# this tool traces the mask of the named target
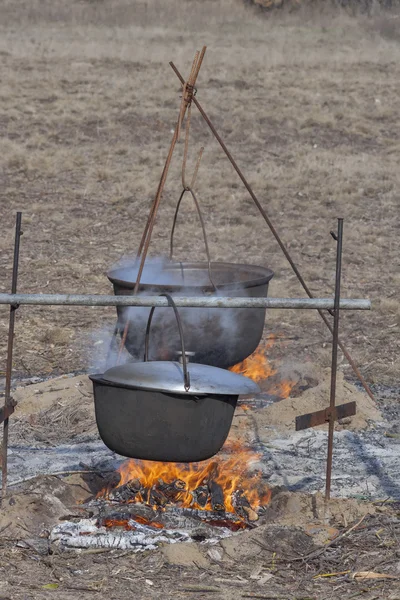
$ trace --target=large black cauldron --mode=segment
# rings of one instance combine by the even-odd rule
[[[179,310],[187,350],[194,353],[196,363],[212,365],[224,369],[242,361],[256,349],[261,339],[265,318],[265,309],[259,308],[232,309],[228,308],[187,308]],[[139,292],[145,295],[165,294],[190,296],[267,297],[269,282],[274,275],[270,269],[261,266],[216,262],[211,264],[212,283],[209,276],[208,263],[178,263],[168,262],[160,268],[156,268],[151,264],[145,267],[141,280]],[[173,313],[170,308],[163,308],[158,310],[152,329],[152,342],[149,359],[154,360],[176,360],[176,354],[180,349],[180,343]],[[138,307],[117,307],[119,330],[123,332],[128,316],[130,323],[125,346],[132,356],[141,360],[143,356],[145,331],[150,309]],[[108,274],[116,295],[131,295],[136,281],[137,267],[129,265],[114,269]]]

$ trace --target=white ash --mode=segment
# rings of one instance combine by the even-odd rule
[[[127,523],[135,529],[129,530],[121,530],[114,528],[98,527],[96,519],[83,519],[78,522],[66,521],[54,527],[50,534],[50,542],[56,545],[62,550],[72,549],[99,548],[130,550],[134,553],[157,549],[159,544],[171,544],[179,542],[193,542],[192,536],[187,532],[179,529],[170,529],[156,530],[150,526],[142,525],[132,520]],[[222,527],[216,536],[208,539],[204,543],[212,544],[233,533]]]
[[[358,432],[346,431],[335,432],[333,450],[332,495],[338,497],[363,497],[370,500],[376,500],[389,497],[398,499],[400,492],[399,478],[400,474],[399,440],[385,437],[385,427],[376,423],[376,429]],[[327,431],[309,429],[309,430],[276,438],[265,444],[261,444],[263,449],[263,469],[271,486],[283,485],[292,491],[323,491],[325,484],[325,478],[327,447]]]

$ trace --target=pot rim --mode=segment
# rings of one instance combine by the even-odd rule
[[[273,271],[267,267],[241,263],[215,262],[211,262],[211,273],[213,268],[224,268],[228,271],[243,270],[249,271],[254,278],[245,280],[219,284],[216,281],[217,291],[221,289],[225,290],[230,289],[245,289],[253,287],[257,287],[268,283],[274,275]],[[150,289],[156,286],[172,290],[178,290],[183,288],[196,290],[200,289],[205,291],[216,292],[211,284],[195,285],[181,284],[177,285],[172,283],[159,284],[155,283],[140,283],[139,289]],[[131,270],[133,266],[122,266],[111,270],[106,274],[111,283],[129,289],[133,289],[136,281],[120,279],[117,275],[126,270]],[[198,268],[208,272],[208,262],[179,262],[175,261],[166,263],[165,270],[175,270],[180,272],[184,268]]]
[[[102,373],[98,373],[96,374],[89,374],[88,376],[91,381],[97,383],[111,387],[126,389],[139,392],[147,391],[151,393],[152,392],[161,393],[169,396],[178,397],[185,399],[197,397],[202,398],[206,397],[210,398],[221,399],[228,397],[232,399],[236,398],[236,401],[239,397],[239,394],[227,394],[209,393],[205,392],[203,393],[187,391],[177,392],[172,390],[170,391],[154,389],[155,388],[139,387],[123,383],[114,382],[104,379]]]

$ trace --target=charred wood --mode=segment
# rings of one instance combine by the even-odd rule
[[[156,487],[159,492],[163,494],[168,502],[175,502],[179,500],[186,489],[186,483],[182,480],[178,479],[170,483],[166,483],[160,478]]]
[[[257,521],[259,517],[257,513],[251,506],[243,490],[236,490],[232,495],[232,503],[234,507],[235,511],[238,515],[251,521]]]
[[[115,522],[117,527],[117,523],[127,522],[131,520],[132,516],[131,512],[127,509],[124,511],[111,511],[107,514],[103,514],[97,518],[97,524],[99,527],[104,526],[110,526],[109,523],[111,522]]]
[[[207,485],[202,485],[193,490],[192,495],[194,501],[199,507],[203,508],[206,506],[209,499],[209,494],[210,496],[209,490]]]
[[[108,495],[109,500],[121,502],[125,502],[134,501],[136,497],[142,490],[141,484],[139,479],[132,479],[118,488],[114,488]]]
[[[224,497],[223,491],[221,487],[216,481],[212,480],[208,482],[208,488],[211,499],[211,505],[213,511],[221,512],[225,512]]]
[[[140,516],[149,521],[160,518],[164,513],[159,510],[154,510],[154,508],[138,502],[137,503],[133,503],[117,505],[111,504],[104,504],[94,507],[93,512],[93,516],[97,518],[99,522],[110,519],[121,520],[128,519]]]
[[[146,499],[146,503],[151,506],[164,507],[166,504],[179,501],[182,494],[185,490],[185,483],[181,480],[176,480],[170,483],[166,483],[160,478],[156,484],[155,484],[143,494],[142,494]]]
[[[224,497],[222,487],[218,484],[216,480],[218,476],[218,463],[211,463],[210,468],[207,479],[207,485],[211,501],[212,510],[219,512],[225,512]]]
[[[150,488],[147,488],[143,494],[142,492],[142,496],[145,500],[146,504],[153,507],[163,507],[167,504],[167,500],[166,496],[162,492],[162,491],[157,488],[157,483]]]

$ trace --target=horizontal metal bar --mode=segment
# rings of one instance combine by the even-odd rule
[[[54,305],[111,306],[168,307],[168,299],[160,296],[126,295],[122,296],[85,294],[0,294],[0,304],[20,305],[24,304],[35,305]],[[334,309],[334,298],[266,298],[244,297],[207,296],[197,297],[177,297],[173,298],[177,307],[237,308],[302,309]],[[371,302],[367,299],[342,299],[340,303],[340,309],[355,310],[371,310]]]

